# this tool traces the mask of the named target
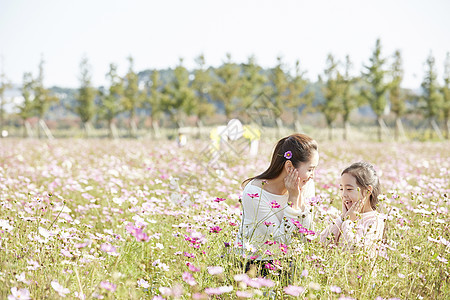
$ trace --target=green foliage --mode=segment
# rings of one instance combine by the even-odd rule
[[[293,76],[288,76],[288,86],[287,103],[288,107],[292,109],[294,114],[295,124],[300,124],[300,111],[306,108],[307,109],[312,107],[314,96],[314,91],[306,91],[309,83],[305,76],[305,72],[300,70],[300,62],[297,60],[295,64],[295,70]],[[296,132],[300,128],[295,128]]]
[[[24,123],[28,119],[33,116],[33,108],[34,110],[33,102],[34,98],[33,94],[34,80],[31,73],[24,73],[23,78],[23,82],[22,86],[21,91],[23,98],[23,102],[17,106],[19,111],[18,114]]]
[[[147,97],[144,102],[150,106],[150,113],[152,120],[160,117],[164,109],[162,104],[163,95],[161,91],[162,87],[162,82],[160,78],[160,74],[158,70],[153,70],[149,78],[146,83]]]
[[[195,101],[196,103],[195,112],[199,120],[203,120],[205,116],[211,115],[215,112],[215,108],[213,104],[208,101],[208,97],[211,92],[212,84],[212,78],[210,70],[206,69],[204,56],[201,55],[196,58],[197,68],[193,71],[194,78],[192,81],[192,88],[195,93]]]
[[[81,85],[78,92],[77,97],[76,95],[77,104],[74,109],[74,111],[80,118],[84,125],[85,124],[89,123],[93,118],[95,114],[95,110],[94,101],[97,93],[92,85],[91,80],[91,75],[90,66],[87,57],[83,57],[80,64],[80,81]]]
[[[444,125],[446,128],[446,136],[448,140],[450,133],[449,135],[450,126],[449,122],[450,114],[450,52],[448,52],[446,56],[446,59],[444,65],[444,84],[441,90],[443,103],[442,104],[442,116],[444,120]]]
[[[398,118],[404,115],[406,111],[406,107],[405,103],[406,99],[405,94],[401,88],[401,83],[403,79],[403,71],[401,55],[400,51],[397,50],[394,55],[394,61],[391,67],[390,71],[392,79],[389,86],[389,99],[391,106],[391,110],[396,116]]]
[[[271,84],[269,88],[269,95],[273,104],[276,109],[272,111],[277,119],[281,116],[285,109],[289,104],[288,100],[289,88],[289,82],[288,77],[286,73],[283,69],[285,67],[281,57],[277,57],[277,65],[273,68],[269,74],[269,80]]]
[[[363,97],[367,100],[373,111],[376,114],[378,122],[378,139],[381,140],[381,126],[380,121],[382,120],[381,117],[384,112],[387,103],[386,98],[386,94],[389,89],[389,84],[385,83],[387,70],[384,70],[385,59],[381,57],[381,43],[380,39],[377,39],[374,51],[370,60],[370,65],[364,67],[365,69],[362,73],[363,78],[364,78],[370,87],[361,91]]]
[[[225,113],[228,120],[231,116],[231,113],[235,110],[238,104],[240,92],[239,92],[242,85],[241,75],[241,71],[239,66],[231,61],[231,55],[227,53],[227,58],[226,62],[219,67],[214,70],[215,76],[213,84],[213,88],[212,95],[214,99],[220,102],[224,105]]]
[[[355,78],[350,75],[350,71],[352,67],[352,63],[349,56],[346,56],[345,69],[344,74],[340,78],[340,84],[342,87],[342,115],[344,123],[348,122],[351,112],[358,107],[361,103],[358,98],[355,89],[355,85],[357,81],[357,78]]]
[[[259,106],[261,103],[257,103],[258,99],[263,92],[268,81],[267,77],[264,73],[262,67],[258,65],[254,56],[249,56],[247,63],[242,64],[242,85],[240,89],[240,98],[242,101],[242,109],[245,110],[252,106]]]
[[[341,76],[337,68],[338,67],[338,63],[334,58],[332,54],[329,54],[327,60],[327,66],[324,72],[323,77],[319,75],[319,82],[323,85],[322,90],[323,95],[325,101],[318,106],[319,110],[324,114],[328,127],[331,128],[332,124],[335,120],[341,111],[341,107],[342,87],[340,84],[340,80]]]
[[[128,58],[129,62],[129,68],[127,74],[125,75],[124,82],[125,83],[123,96],[122,99],[122,104],[124,111],[129,112],[130,120],[134,120],[135,113],[138,106],[139,108],[141,98],[141,94],[139,90],[139,82],[138,77],[133,68],[133,59],[131,56]]]
[[[44,65],[44,61],[42,58],[39,65],[39,70],[38,77],[33,80],[33,92],[34,96],[33,101],[34,110],[39,119],[42,120],[45,114],[48,110],[52,102],[57,102],[58,98],[52,95],[49,89],[45,88],[43,83],[44,77],[44,71],[43,67]]]
[[[426,73],[421,85],[423,92],[421,100],[424,105],[425,117],[431,120],[438,116],[442,106],[442,96],[439,91],[439,88],[437,80],[437,74],[435,68],[435,60],[431,52],[427,59],[426,64]]]
[[[109,81],[109,87],[107,93],[100,89],[100,104],[98,108],[98,112],[99,118],[107,121],[109,126],[110,126],[114,118],[123,110],[121,107],[124,91],[124,84],[123,80],[117,73],[117,65],[111,63],[109,71],[106,75],[106,77]]]
[[[381,58],[381,44],[380,39],[377,39],[375,48],[371,58],[370,59],[370,65],[364,66],[365,70],[362,75],[366,80],[370,87],[370,90],[363,90],[363,95],[368,101],[371,107],[375,114],[379,117],[383,114],[386,106],[386,93],[388,90],[389,86],[386,82],[386,70],[383,69],[385,63],[385,59]]]
[[[5,113],[4,108],[5,103],[6,105],[6,100],[4,96],[4,91],[5,93],[6,89],[11,88],[11,85],[7,79],[3,71],[2,69],[0,76],[0,134],[3,128],[4,114]]]
[[[164,86],[163,91],[162,104],[163,110],[169,114],[173,121],[179,126],[182,119],[182,114],[192,115],[195,110],[196,106],[194,90],[190,86],[189,71],[182,65],[183,61],[181,58],[179,64],[174,71],[174,79],[170,82]]]

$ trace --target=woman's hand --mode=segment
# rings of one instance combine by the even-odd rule
[[[289,199],[288,201],[292,203],[292,207],[295,209],[303,209],[303,207],[301,197],[301,193],[300,180],[297,169],[290,169],[287,176],[285,177],[284,182],[286,188],[289,194]]]

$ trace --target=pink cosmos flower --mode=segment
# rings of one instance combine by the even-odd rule
[[[275,208],[280,208],[281,207],[279,203],[278,205],[278,202],[274,201],[273,200],[270,204],[272,208],[277,209]]]
[[[139,279],[137,282],[138,286],[142,288],[149,288],[150,286],[148,282],[147,281],[143,279]]]
[[[193,286],[197,284],[197,283],[194,278],[192,274],[188,272],[184,272],[182,276],[183,281],[184,281],[190,285],[191,286]]]
[[[100,283],[100,287],[111,292],[115,292],[115,291],[117,287],[118,286],[114,284],[107,281],[103,281]]]
[[[233,290],[233,286],[221,286],[223,287],[211,288],[207,288],[205,289],[205,293],[209,295],[220,295],[224,293],[228,293],[232,291]]]
[[[259,194],[257,193],[253,194],[249,193],[247,195],[252,198],[258,198],[259,196]]]
[[[65,288],[58,283],[59,282],[55,280],[51,282],[51,284],[52,288],[60,295],[58,296],[65,297],[66,295],[66,294],[70,293],[70,290],[67,288]]]
[[[69,251],[65,249],[61,249],[61,253],[65,256],[69,258],[73,257],[73,256]]]
[[[227,200],[225,198],[221,198],[217,197],[214,201],[214,202],[218,202],[218,203]]]
[[[292,296],[297,297],[305,291],[305,288],[304,288],[300,286],[296,286],[290,285],[286,287],[285,286],[284,291],[285,293]]]
[[[211,275],[217,275],[223,273],[224,269],[223,267],[217,266],[209,266],[208,268],[207,266],[208,273]]]
[[[199,272],[201,269],[194,266],[192,263],[188,262],[186,264],[189,268],[190,271],[195,272]]]
[[[264,225],[268,227],[272,225],[275,225],[275,223],[268,221],[266,221],[265,220]]]
[[[118,256],[119,254],[117,252],[116,248],[112,245],[108,243],[103,243],[100,248],[103,251],[109,254],[110,255],[114,256]]]
[[[253,294],[252,292],[246,291],[236,291],[236,296],[239,298],[252,298]]]
[[[14,300],[19,299],[23,300],[23,299],[27,300],[31,299],[30,294],[30,292],[25,288],[18,290],[17,287],[12,287],[11,290],[12,295],[10,295],[8,296],[8,300]]]
[[[218,226],[213,226],[215,227],[211,227],[209,231],[211,233],[218,233],[223,229]]]
[[[330,286],[330,291],[336,293],[341,293],[342,291],[340,287],[336,286]]]

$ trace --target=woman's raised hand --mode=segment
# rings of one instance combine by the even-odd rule
[[[290,196],[293,195],[293,196],[301,194],[300,193],[301,189],[299,185],[300,180],[297,169],[290,169],[287,176],[285,177],[284,181],[286,189],[287,189]]]
[[[300,178],[297,170],[295,169],[289,169],[288,174],[284,179],[285,186],[289,194],[289,202],[291,202],[294,209],[303,209],[301,195]]]

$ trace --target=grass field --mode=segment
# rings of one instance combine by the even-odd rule
[[[268,279],[259,278],[252,272],[245,278],[239,258],[231,253],[240,218],[240,182],[264,170],[268,164],[273,143],[262,143],[258,157],[250,159],[245,148],[222,155],[216,164],[212,164],[208,144],[203,141],[190,141],[186,147],[179,148],[174,141],[69,139],[53,141],[2,139],[0,146],[0,299],[53,299],[61,297],[87,299],[208,299],[263,298],[290,299],[297,295],[310,299],[450,299],[450,232],[448,215],[450,184],[450,143],[320,143],[320,161],[315,180],[319,201],[315,209],[316,233],[324,228],[341,207],[337,186],[341,170],[354,161],[365,160],[373,163],[380,174],[383,195],[379,210],[387,215],[386,256],[367,261],[360,252],[352,253],[323,248],[315,238],[305,244],[293,243],[288,252],[294,263],[291,269],[283,258]]]

